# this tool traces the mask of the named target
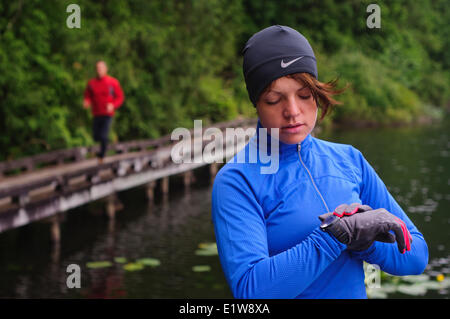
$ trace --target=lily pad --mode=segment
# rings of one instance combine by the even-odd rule
[[[425,274],[420,274],[422,275],[417,275],[403,276],[400,278],[404,281],[411,282],[411,283],[415,283],[426,282],[430,280],[430,276],[429,276]]]
[[[204,249],[199,249],[195,251],[195,254],[199,256],[213,256],[218,255],[217,249],[216,251]]]
[[[197,266],[193,266],[192,269],[195,272],[207,272],[211,270],[211,267],[208,265],[195,265]]]
[[[444,287],[442,288],[450,288],[450,278],[444,278],[444,280],[439,283]]]
[[[369,299],[386,299],[388,295],[386,294],[388,293],[377,288],[369,288],[371,289],[367,289],[367,295]]]
[[[91,269],[95,269],[111,267],[113,264],[109,261],[94,261],[92,262],[88,262],[87,261],[86,266]]]
[[[120,263],[122,264],[127,262],[127,259],[124,257],[115,257],[114,260],[116,263]]]
[[[147,266],[156,267],[160,265],[161,264],[160,260],[159,260],[155,258],[142,258],[135,261],[138,263]]]
[[[208,249],[212,247],[215,247],[217,250],[217,246],[215,242],[203,242],[198,244],[198,248],[203,249]]]
[[[421,284],[425,289],[436,290],[442,289],[445,286],[440,283],[440,282],[433,281],[430,281],[422,283]]]
[[[397,285],[392,284],[388,283],[381,284],[381,287],[379,289],[386,293],[394,293],[397,289]]]
[[[129,271],[138,271],[143,269],[144,267],[144,265],[140,263],[129,263],[123,266],[123,268],[124,270]]]
[[[201,256],[214,256],[218,255],[217,244],[215,243],[201,243],[197,246],[201,249],[197,249],[195,252],[196,255]]]
[[[400,285],[397,287],[397,291],[405,294],[410,295],[416,296],[423,295],[427,292],[427,288],[422,284],[414,284],[412,285]]]

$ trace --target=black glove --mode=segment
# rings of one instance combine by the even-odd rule
[[[373,210],[370,206],[357,203],[353,203],[349,205],[345,204],[342,204],[335,208],[334,212],[332,214],[339,217],[348,216],[352,215],[356,213]]]
[[[350,205],[343,204],[338,206],[333,213],[322,214],[318,218],[323,222],[330,219],[334,219],[321,228],[331,234],[342,243],[346,244],[348,249],[358,251],[364,250],[370,247],[374,241],[378,241],[390,243],[397,241],[398,248],[401,254],[410,250],[410,245],[412,238],[404,222],[397,217],[382,208],[373,210],[368,206],[355,203]],[[388,231],[394,231],[395,236]]]

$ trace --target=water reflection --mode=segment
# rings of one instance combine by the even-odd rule
[[[50,236],[51,224],[40,222],[0,234],[0,297],[39,298],[227,298],[232,297],[223,275],[217,256],[199,256],[195,254],[199,243],[215,242],[210,210],[211,189],[208,174],[199,174],[197,181],[206,180],[203,186],[196,184],[191,190],[172,186],[169,195],[155,194],[156,203],[147,202],[145,188],[137,188],[117,195],[123,208],[115,211],[115,219],[108,219],[104,202],[99,201],[61,215],[61,242],[57,245],[51,243]],[[409,128],[359,129],[356,135],[354,131],[340,130],[322,133],[318,138],[353,145],[359,149],[376,170],[392,194],[426,238],[430,252],[430,262],[425,272],[431,281],[441,274],[450,279],[450,234],[448,230],[450,222],[448,212],[450,208],[449,126],[448,120],[439,126]],[[66,269],[69,264],[78,264],[81,268],[81,289],[69,289],[66,285],[67,274]],[[138,271],[125,271],[123,260],[130,263],[142,258],[156,258],[161,262],[161,266],[144,268]],[[424,296],[434,298],[450,297],[448,289],[427,289]],[[89,269],[86,264],[93,261],[111,261],[110,268]],[[198,273],[192,271],[193,266],[206,265],[211,267],[211,271]],[[411,297],[395,289],[387,293],[388,297]]]
[[[380,176],[393,196],[415,224],[424,235],[428,245],[430,254],[429,258],[430,262],[425,272],[429,277],[431,281],[436,281],[436,275],[444,275],[445,280],[450,279],[450,248],[448,244],[450,237],[449,227],[450,221],[448,214],[450,204],[450,168],[448,158],[450,151],[449,135],[450,131],[450,121],[447,117],[443,123],[431,126],[375,129],[360,129],[356,135],[354,131],[342,131],[326,132],[320,137],[341,143],[350,144],[358,148],[372,165]],[[439,298],[450,296],[448,289],[435,290],[429,289],[421,296]],[[388,297],[407,297],[404,292],[400,293],[395,291],[388,293]],[[430,287],[438,287],[435,285],[429,284]]]

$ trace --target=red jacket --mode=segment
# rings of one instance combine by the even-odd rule
[[[96,77],[90,80],[89,81],[84,93],[84,100],[90,102],[91,106],[92,114],[95,116],[99,116],[103,115],[114,116],[114,111],[121,106],[124,100],[124,94],[118,80],[110,76],[107,75],[101,78]],[[108,113],[107,107],[107,103],[111,103],[114,105],[114,109]]]

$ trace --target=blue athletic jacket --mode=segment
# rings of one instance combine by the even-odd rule
[[[424,238],[388,191],[385,185],[360,151],[350,145],[328,142],[309,135],[299,144],[287,144],[279,141],[279,168],[275,174],[261,174],[260,166],[269,166],[258,161],[247,160],[252,147],[259,149],[259,129],[261,125],[258,120],[257,132],[243,149],[222,167],[216,176],[212,192],[212,215],[220,260],[225,276],[234,296],[238,298],[367,298],[364,281],[363,261],[378,265],[384,271],[394,275],[411,275],[423,273],[428,261],[428,249]],[[400,255],[396,244],[376,242],[365,251],[355,252],[346,250],[346,246],[319,228],[320,222],[318,216],[344,203],[350,204],[355,202],[369,205],[373,208],[384,208],[405,222],[413,239],[410,251]],[[235,160],[245,152],[246,163]],[[271,147],[269,135],[269,153]]]

